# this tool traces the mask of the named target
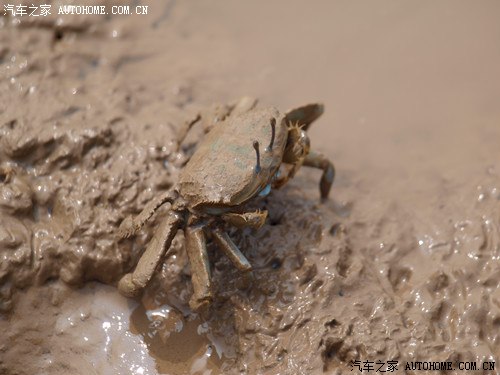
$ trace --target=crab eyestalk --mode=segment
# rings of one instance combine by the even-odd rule
[[[271,135],[271,140],[269,146],[265,150],[269,152],[272,151],[273,143],[274,145],[275,135],[276,120],[275,118],[271,118],[270,123],[272,132]]]
[[[261,169],[260,160],[259,142],[255,140],[253,143],[253,146],[256,152],[256,161],[255,172],[258,173],[259,173]]]

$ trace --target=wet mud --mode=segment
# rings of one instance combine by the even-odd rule
[[[167,1],[151,4],[148,16],[98,16],[0,17],[0,333],[0,374],[353,374],[352,361],[398,361],[400,373],[426,373],[403,369],[408,361],[472,361],[478,364],[477,374],[498,374],[500,351],[500,106],[500,57],[498,3],[489,0],[480,4],[463,1],[350,3],[321,1],[313,6],[296,1],[238,3]],[[252,202],[254,208],[270,210],[268,219],[260,230],[227,228],[229,234],[254,267],[251,276],[241,274],[211,241],[208,246],[215,300],[207,312],[195,313],[189,307],[192,288],[183,235],[179,231],[163,264],[141,298],[128,299],[117,293],[116,282],[133,268],[166,212],[163,208],[137,236],[118,239],[115,232],[125,216],[137,214],[154,196],[172,187],[203,134],[201,123],[180,143],[184,130],[196,113],[209,114],[215,106],[230,103],[245,95],[257,97],[263,105],[274,105],[283,110],[314,101],[324,102],[326,112],[309,130],[312,147],[330,157],[338,171],[329,202],[320,203],[318,184],[321,172],[302,168],[286,186]],[[482,371],[482,362],[496,361],[496,370]]]

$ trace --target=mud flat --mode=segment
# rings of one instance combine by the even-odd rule
[[[149,4],[150,14],[125,16],[73,15],[38,17],[0,16],[0,333],[0,374],[353,374],[352,363],[397,361],[399,374],[409,362],[453,362],[451,373],[462,373],[458,362],[477,363],[477,374],[500,374],[500,152],[500,31],[498,2],[445,1],[436,3],[382,1],[374,3],[321,1],[312,5],[296,1],[232,3],[168,1]],[[253,279],[244,278],[213,245],[209,246],[216,300],[206,315],[193,314],[187,303],[192,293],[190,272],[180,232],[166,260],[142,298],[135,300],[120,296],[115,287],[119,278],[134,266],[164,210],[134,239],[116,240],[116,228],[127,215],[138,213],[155,195],[173,185],[202,134],[198,127],[181,146],[177,140],[188,120],[217,103],[228,103],[245,95],[258,97],[263,104],[286,108],[321,100],[327,111],[309,132],[313,147],[333,160],[338,171],[330,202],[319,203],[318,172],[302,169],[287,186],[253,203],[269,210],[269,218],[261,230],[230,230],[230,235],[254,266]],[[427,368],[406,373],[438,373]],[[482,370],[488,362],[496,362],[495,369]],[[81,5],[116,5],[86,2]]]

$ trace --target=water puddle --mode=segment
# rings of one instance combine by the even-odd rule
[[[176,375],[184,374],[197,375],[214,375],[220,373],[224,355],[221,348],[211,334],[207,323],[202,322],[198,315],[194,314],[185,316],[177,309],[167,304],[162,305],[153,309],[146,309],[141,303],[132,313],[130,320],[130,329],[132,333],[141,335],[148,347],[150,354],[156,361],[157,369],[161,374]]]

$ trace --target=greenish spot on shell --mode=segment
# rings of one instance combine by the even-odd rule
[[[236,158],[235,162],[235,166],[242,170],[244,170],[248,167],[243,160],[244,160],[248,157],[248,153],[251,149],[247,147],[239,145],[229,144],[224,144],[223,139],[218,139],[212,143],[211,147],[211,151],[215,153],[222,152],[223,147],[225,146],[226,150],[230,152],[232,156]],[[225,171],[225,166],[219,170]]]
[[[242,170],[246,168],[245,162],[244,164],[240,159],[236,159],[238,160],[235,160],[235,164],[238,168]]]
[[[222,139],[218,139],[214,141],[211,146],[211,150],[214,152],[219,152],[223,145],[223,141]]]

